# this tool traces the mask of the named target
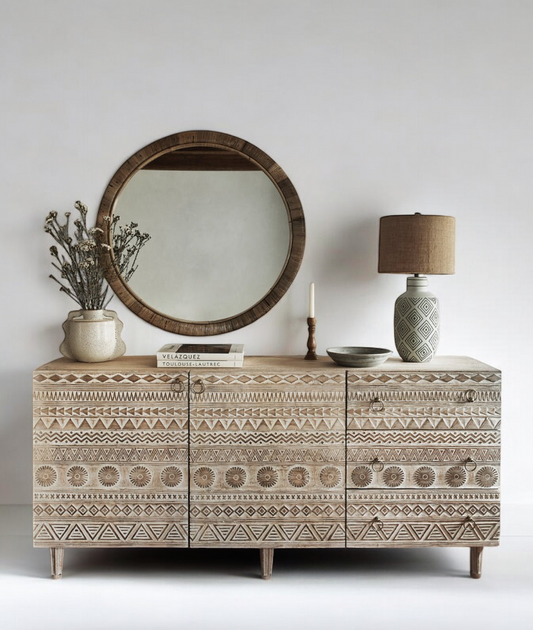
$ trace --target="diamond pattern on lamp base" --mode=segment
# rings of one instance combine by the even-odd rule
[[[407,278],[407,291],[396,299],[394,317],[394,331],[396,348],[401,358],[407,362],[430,362],[436,353],[439,341],[439,307],[437,298],[427,290],[427,278],[423,277]]]

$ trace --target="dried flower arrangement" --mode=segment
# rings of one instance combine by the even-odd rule
[[[117,270],[127,283],[137,268],[137,259],[139,252],[150,238],[149,234],[140,232],[136,223],[123,226],[118,224],[120,217],[116,216],[110,219],[111,224],[112,246],[102,242],[103,231],[97,227],[87,228],[87,219],[88,207],[78,200],[74,206],[81,216],[73,221],[75,227],[74,236],[70,237],[70,212],[65,212],[66,223],[60,224],[57,211],[51,211],[46,218],[44,230],[51,235],[60,247],[54,246],[50,247],[50,252],[53,258],[52,265],[59,273],[59,279],[51,273],[50,277],[60,285],[60,290],[77,302],[83,310],[96,310],[105,308],[113,296],[108,297],[109,288],[105,280],[105,250],[113,250],[114,261]]]

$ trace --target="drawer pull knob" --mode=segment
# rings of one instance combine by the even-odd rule
[[[478,393],[474,390],[470,389],[465,392],[465,399],[467,403],[471,403],[476,402],[478,397]]]
[[[470,457],[469,457],[465,460],[464,465],[465,469],[470,472],[474,471],[477,467],[477,463]]]
[[[463,522],[463,526],[464,530],[475,530],[475,525],[476,527],[475,521],[469,516],[467,516]]]
[[[178,378],[173,381],[172,380],[171,387],[172,391],[179,394],[184,392],[185,387],[185,383],[183,378]]]
[[[375,473],[376,472],[381,472],[384,468],[384,463],[381,461],[376,457],[371,463],[371,466]]]
[[[196,379],[198,380],[193,381],[192,388],[193,393],[197,395],[203,394],[205,391],[205,385],[201,379]]]
[[[375,412],[380,412],[384,410],[384,404],[382,400],[381,401],[379,397],[375,397],[371,402],[370,405],[370,409]]]
[[[373,528],[381,530],[383,529],[383,523],[377,516],[372,520],[371,524]]]

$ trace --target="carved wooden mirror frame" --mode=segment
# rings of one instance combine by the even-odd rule
[[[111,245],[110,225],[115,203],[123,189],[135,173],[157,158],[180,149],[206,147],[230,151],[251,162],[268,176],[277,189],[286,207],[289,227],[289,247],[285,263],[275,283],[263,297],[249,308],[232,316],[214,321],[191,321],[179,319],[158,311],[146,303],[128,285],[117,271],[111,252],[106,265],[106,278],[114,292],[129,309],[147,322],[165,330],[183,335],[202,336],[221,334],[249,325],[267,313],[284,295],[295,278],[302,261],[305,243],[305,222],[300,200],[292,183],[278,164],[257,147],[246,141],[228,134],[210,131],[188,131],[171,135],[153,142],[135,153],[117,170],[105,190],[98,213],[97,226],[102,229],[104,242]]]

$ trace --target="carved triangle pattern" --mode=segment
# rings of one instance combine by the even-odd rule
[[[252,447],[247,449],[237,448],[205,448],[191,450],[191,463],[241,463],[260,464],[275,463],[282,464],[305,463],[312,464],[319,463],[344,462],[344,448],[334,448],[336,447],[298,449],[286,448],[264,448]]]
[[[417,543],[426,544],[436,543],[449,544],[463,544],[467,546],[474,542],[491,542],[496,543],[499,539],[499,521],[491,520],[478,524],[471,524],[467,521],[433,522],[403,522],[377,521],[371,520],[367,521],[348,522],[347,529],[347,546],[359,546],[363,543],[372,543],[381,545],[388,544],[406,544],[413,545]]]
[[[477,448],[473,447],[458,448],[452,447],[427,447],[421,448],[399,447],[390,447],[358,448],[348,443],[347,462],[370,463],[376,458],[383,462],[406,463],[423,462],[446,463],[453,463],[461,465],[469,458],[477,462],[499,463],[500,459],[500,449],[496,447]]]
[[[81,406],[77,405],[65,406],[56,406],[34,405],[34,413],[39,416],[49,417],[88,418],[104,418],[108,417],[113,418],[119,417],[132,418],[169,417],[173,418],[182,416],[186,417],[187,413],[183,405],[178,407],[174,406],[115,406]]]
[[[355,418],[349,415],[349,430],[430,430],[434,429],[439,430],[498,430],[500,426],[500,416],[490,417],[472,418],[471,416],[463,417],[453,417],[449,418],[441,417],[429,418],[431,417],[415,418],[410,417],[402,418],[396,417],[370,418],[367,416],[359,418]]]
[[[116,431],[159,430],[187,430],[188,424],[188,420],[185,416],[181,417],[133,418],[102,418],[98,417],[90,418],[52,417],[48,418],[34,415],[33,426],[35,430],[112,430]]]
[[[462,403],[470,408],[479,406],[479,403],[491,403],[500,402],[501,398],[499,389],[475,389],[476,403],[467,403],[466,392],[470,390],[466,387],[463,389],[453,388],[449,390],[438,389],[438,390],[419,389],[413,390],[403,389],[399,391],[386,389],[381,390],[362,390],[355,388],[348,390],[348,401],[349,405],[353,405],[362,404],[368,407],[373,399],[377,396],[385,403],[395,403],[402,402],[407,404],[415,402],[446,402],[458,404]]]
[[[295,418],[281,419],[277,418],[267,419],[262,419],[258,422],[252,419],[243,418],[235,419],[209,419],[196,417],[191,419],[191,432],[194,440],[194,434],[198,431],[211,431],[216,432],[237,431],[241,432],[250,431],[284,431],[323,431],[344,430],[344,419],[332,417],[301,419]]]
[[[67,446],[53,447],[38,447],[34,447],[34,461],[63,463],[72,462],[95,462],[126,463],[131,462],[164,463],[171,462],[184,463],[188,462],[188,451],[186,447],[163,447],[155,448],[127,447],[94,447],[90,446],[82,447]]]
[[[268,546],[283,547],[314,546],[345,547],[345,528],[343,523],[330,523],[324,522],[319,524],[307,523],[274,523],[267,521],[251,524],[245,523],[231,524],[233,525],[216,523],[204,524],[191,524],[191,547],[217,547],[232,546],[255,547]]]
[[[177,546],[184,547],[188,546],[187,522],[141,522],[137,521],[126,523],[98,522],[94,521],[88,522],[83,521],[54,523],[46,522],[35,522],[33,533],[35,545],[40,547],[39,543],[51,543],[58,542],[72,546],[79,544],[95,543],[99,546],[129,544],[140,543],[154,545],[165,542],[164,546]]]
[[[128,403],[132,402],[137,403],[159,403],[168,402],[174,404],[178,401],[186,402],[187,398],[187,394],[176,392],[169,387],[161,389],[147,390],[131,389],[111,390],[107,389],[101,390],[75,388],[68,389],[63,386],[59,389],[53,389],[48,386],[44,389],[35,388],[33,396],[34,402],[45,402],[54,404],[74,402],[78,404],[100,402]]]

